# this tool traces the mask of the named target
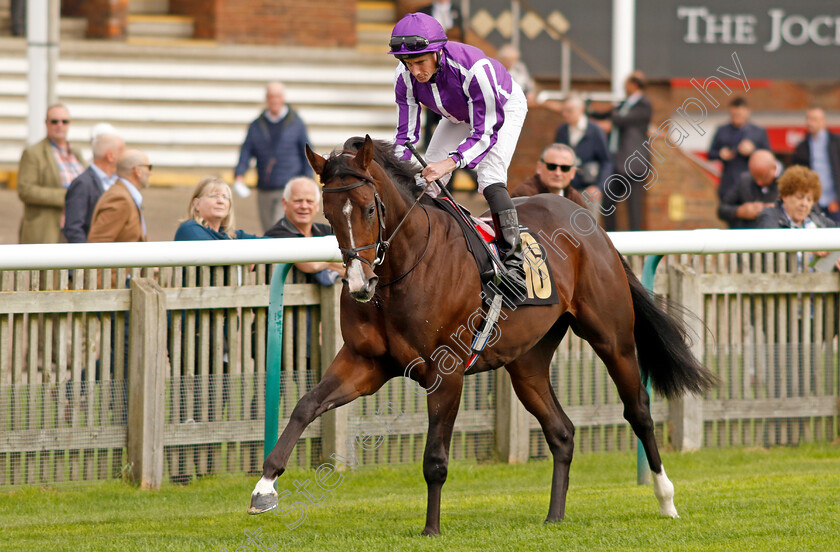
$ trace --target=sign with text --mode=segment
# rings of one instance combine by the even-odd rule
[[[835,80],[837,60],[840,53],[840,2],[819,0],[680,0],[669,2],[654,0],[636,0],[636,66],[652,78],[690,77],[705,73],[736,51],[752,79]],[[529,0],[528,6],[549,21],[558,9],[569,23],[568,36],[601,66],[608,69],[611,64],[612,32],[612,0],[559,3],[553,0]],[[560,43],[528,18],[520,35],[523,58],[534,75],[545,77],[560,76]],[[498,46],[510,40],[511,34],[500,22],[509,21],[510,2],[505,0],[489,0],[472,4],[472,16],[479,14],[484,21],[495,20],[497,26],[485,37]],[[605,76],[576,53],[571,64],[573,77]],[[523,22],[528,14],[523,9]]]

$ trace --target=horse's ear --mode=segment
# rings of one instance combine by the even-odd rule
[[[307,143],[305,146],[305,154],[309,162],[316,174],[321,175],[323,170],[326,163],[326,159],[313,151]]]
[[[369,135],[365,135],[364,143],[358,151],[355,157],[356,165],[366,172],[373,158],[374,147],[373,142]]]

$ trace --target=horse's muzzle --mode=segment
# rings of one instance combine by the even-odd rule
[[[373,275],[366,283],[358,289],[354,290],[350,288],[348,281],[346,277],[342,279],[343,283],[348,286],[349,292],[352,298],[359,302],[365,303],[369,301],[373,298],[378,280],[378,276]]]

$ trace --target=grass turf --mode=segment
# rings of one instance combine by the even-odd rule
[[[287,509],[297,500],[307,504],[307,516],[294,531],[286,527],[300,517],[301,507],[290,509],[284,517],[269,513],[253,517],[245,514],[255,477],[229,476],[207,477],[186,487],[166,485],[159,491],[141,491],[117,481],[74,488],[29,488],[0,493],[0,550],[240,551],[277,550],[385,550],[389,552],[423,550],[489,550],[722,551],[837,550],[840,531],[840,443],[769,449],[709,449],[689,454],[667,453],[662,458],[677,491],[675,502],[681,519],[660,518],[651,487],[635,485],[635,453],[581,454],[573,461],[565,522],[545,526],[542,522],[547,511],[551,462],[537,461],[522,466],[453,462],[443,493],[441,538],[419,537],[424,523],[426,493],[420,465],[362,468],[344,473],[342,483],[331,492],[316,490],[312,470],[291,471],[278,480],[278,489],[296,493],[280,502]],[[312,497],[324,500],[316,506],[296,492],[294,484],[308,481]],[[245,531],[258,531],[263,548],[249,541]],[[338,483],[335,475],[327,481]]]

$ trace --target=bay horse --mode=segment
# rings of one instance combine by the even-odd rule
[[[652,299],[596,223],[586,234],[569,223],[580,207],[562,197],[544,194],[516,203],[519,218],[534,234],[541,230],[554,240],[560,228],[578,244],[557,237],[554,244],[566,257],[548,252],[544,255],[553,273],[559,304],[515,307],[508,305],[498,323],[498,339],[482,352],[477,362],[467,371],[463,349],[452,342],[457,328],[482,307],[479,273],[455,218],[431,205],[425,195],[414,209],[410,208],[423,191],[414,183],[418,165],[396,159],[388,142],[374,142],[369,137],[349,139],[344,150],[325,158],[306,148],[307,158],[323,182],[323,211],[334,229],[347,269],[340,304],[340,321],[344,344],[318,384],[299,400],[284,431],[264,462],[263,473],[252,494],[249,513],[257,514],[278,506],[274,482],[284,471],[293,448],[306,427],[323,413],[375,392],[392,378],[408,376],[426,390],[429,422],[422,470],[429,490],[424,535],[440,534],[440,494],[447,475],[449,449],[465,376],[506,366],[518,399],[540,423],[554,461],[547,522],[563,520],[573,446],[574,426],[559,404],[550,383],[550,359],[569,328],[588,342],[605,364],[624,405],[624,416],[643,445],[652,472],[654,492],[663,516],[678,517],[673,501],[674,489],[661,462],[649,408],[649,397],[641,378],[636,352],[643,372],[659,392],[669,397],[708,389],[716,378],[691,355],[681,322],[661,309]],[[436,361],[435,351],[445,345],[462,363],[454,370]]]

